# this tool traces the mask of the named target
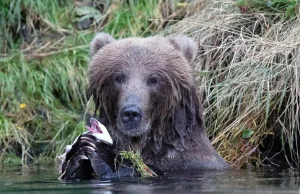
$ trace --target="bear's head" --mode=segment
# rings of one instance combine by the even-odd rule
[[[201,112],[197,96],[193,77],[191,71],[191,66],[196,54],[196,44],[189,38],[185,36],[173,37],[164,37],[156,36],[145,38],[129,38],[116,40],[106,33],[98,33],[91,44],[91,57],[88,74],[89,82],[89,90],[93,97],[96,104],[96,110],[100,110],[100,119],[112,132],[124,137],[139,137],[148,134],[156,133],[157,138],[159,139],[166,127],[177,130],[178,136],[184,136],[188,128],[201,117]]]

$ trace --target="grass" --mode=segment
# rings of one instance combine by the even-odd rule
[[[142,177],[152,177],[157,176],[143,161],[140,155],[141,154],[135,153],[132,151],[122,151],[119,153],[121,157],[121,161],[115,161],[115,166],[116,164],[116,163],[120,163],[122,166],[122,160],[125,159],[129,160],[131,161],[133,165],[133,169],[136,169],[138,173],[140,173]]]
[[[242,0],[238,1],[238,7],[239,5],[241,11],[245,13],[246,12],[262,12],[280,14],[286,19],[289,19],[295,17],[300,14],[299,13],[299,7],[300,3],[299,0]]]
[[[71,0],[64,1],[56,0],[35,1],[31,0],[5,0],[0,2],[0,111],[0,161],[7,163],[11,162],[26,164],[34,162],[54,161],[55,155],[62,152],[67,144],[71,143],[73,139],[85,130],[85,120],[86,114],[93,114],[92,108],[87,108],[88,96],[86,89],[87,80],[86,76],[89,57],[89,44],[96,32],[102,31],[107,32],[118,38],[133,36],[145,36],[153,34],[170,24],[166,19],[173,19],[182,18],[186,12],[186,6],[177,6],[178,1],[173,0],[165,1],[122,0],[112,1],[106,1],[106,6],[94,5],[92,9],[98,11],[102,18],[94,21],[87,30],[77,30],[77,19],[76,10],[84,5],[75,3]]]
[[[94,13],[92,22],[87,30],[78,30],[77,22],[88,16],[77,16],[78,8],[83,6],[79,2],[54,0],[37,1],[25,0],[0,1],[0,85],[0,158],[2,162],[22,163],[51,161],[77,136],[85,130],[85,117],[93,112],[86,91],[86,72],[89,59],[89,44],[96,32],[102,31],[107,32],[118,38],[133,36],[149,36],[165,29],[161,34],[186,34],[194,38],[199,43],[199,51],[195,65],[195,75],[201,83],[199,91],[204,102],[208,134],[213,144],[224,158],[234,166],[238,168],[251,164],[259,166],[266,162],[272,163],[279,151],[291,165],[299,164],[298,138],[299,130],[299,53],[298,49],[300,24],[298,18],[299,2],[292,0],[277,0],[259,1],[249,0],[233,1],[195,1],[188,4],[178,0],[159,1],[125,0],[107,1],[103,4],[93,6]],[[272,147],[279,147],[272,155]],[[185,17],[182,21],[170,26],[170,25]],[[129,157],[125,152],[123,157]]]
[[[199,47],[199,51],[195,68],[195,73],[201,83],[200,92],[206,108],[206,117],[208,132],[213,144],[224,158],[234,166],[238,168],[251,164],[258,166],[265,164],[276,163],[276,155],[282,154],[282,159],[287,160],[289,165],[298,167],[299,163],[299,111],[300,105],[299,86],[300,54],[298,49],[300,28],[299,19],[295,18],[288,19],[281,13],[275,12],[245,13],[240,10],[235,1],[212,1],[207,8],[195,15],[179,22],[167,30],[163,34],[178,34],[185,33],[197,40]],[[274,147],[279,147],[273,154]]]

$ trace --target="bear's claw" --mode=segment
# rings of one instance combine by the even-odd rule
[[[98,172],[95,172],[93,166],[95,166],[94,161],[103,161],[102,157],[106,158],[106,153],[109,153],[113,151],[108,151],[105,149],[112,149],[111,145],[108,143],[100,140],[89,132],[83,134],[78,137],[70,148],[64,153],[65,157],[62,164],[61,170],[62,174],[59,179],[69,179],[67,180],[81,178],[87,177],[85,178],[90,178],[98,174]],[[102,165],[106,165],[102,162],[101,163]]]
[[[84,146],[82,147],[78,150],[83,151],[90,153],[95,152],[95,149],[89,146]]]

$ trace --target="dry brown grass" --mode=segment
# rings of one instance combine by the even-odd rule
[[[207,7],[202,11],[179,22],[167,30],[162,34],[187,34],[198,42],[199,47],[197,60],[195,64],[196,74],[201,84],[199,90],[205,106],[208,132],[213,144],[224,158],[234,166],[241,167],[249,163],[259,165],[265,160],[273,161],[270,157],[261,158],[260,152],[267,147],[269,142],[262,142],[266,136],[279,136],[274,143],[281,146],[282,150],[290,164],[299,165],[298,139],[299,135],[300,73],[300,21],[296,17],[285,22],[277,15],[273,13],[241,13],[235,1],[223,1],[217,0],[208,3]]]

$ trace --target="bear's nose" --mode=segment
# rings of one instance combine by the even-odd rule
[[[132,125],[132,126],[136,125],[140,123],[142,118],[141,113],[141,112],[140,108],[135,105],[129,105],[124,107],[121,112],[121,119],[124,124],[128,125]]]

